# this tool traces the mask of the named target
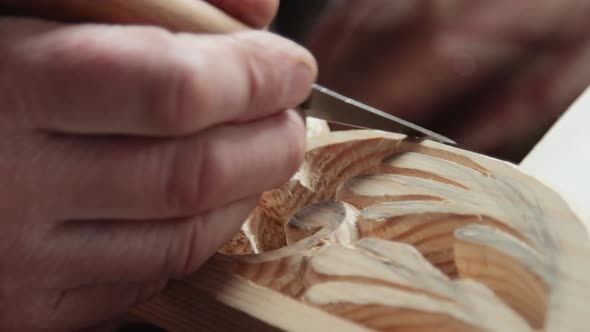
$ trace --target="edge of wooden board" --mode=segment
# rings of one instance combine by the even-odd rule
[[[298,332],[321,331],[366,332],[370,330],[332,315],[283,295],[274,290],[258,286],[246,280],[206,264],[200,271],[186,279],[171,281],[165,292],[143,306],[135,309],[134,314],[147,321],[171,332],[198,331],[228,331],[239,330],[244,332],[253,331],[287,331]]]

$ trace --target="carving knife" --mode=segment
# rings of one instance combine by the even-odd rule
[[[0,6],[1,12],[16,15],[30,15],[63,21],[123,24],[155,25],[177,32],[208,33],[228,33],[252,29],[204,1],[198,0],[36,0],[24,0],[12,4]],[[453,140],[404,120],[339,94],[317,84],[313,84],[309,98],[299,108],[308,116],[332,122],[357,127],[400,133],[412,137],[426,138],[448,144],[456,144]]]

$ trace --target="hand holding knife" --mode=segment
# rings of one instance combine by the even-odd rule
[[[187,0],[105,0],[101,1],[83,0],[54,1],[48,0],[31,3],[24,2],[1,9],[9,12],[22,15],[31,15],[66,21],[126,24],[155,25],[177,32],[206,33],[229,33],[247,30],[251,28],[203,1]],[[453,140],[411,123],[339,94],[314,83],[310,97],[299,107],[309,116],[330,122],[365,128],[401,133],[414,137],[426,138],[448,144],[456,144]]]

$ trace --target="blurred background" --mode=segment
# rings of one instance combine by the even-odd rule
[[[586,0],[292,0],[281,0],[281,6],[273,30],[308,47],[319,61],[319,83],[351,97],[455,139],[461,147],[518,163],[590,83],[590,1]]]

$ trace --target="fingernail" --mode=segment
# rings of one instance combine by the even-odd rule
[[[309,84],[316,80],[315,79],[317,70],[315,64],[304,60],[305,61],[298,62],[295,67],[293,73],[292,81],[296,84],[300,84],[304,82]]]
[[[307,61],[301,61],[296,64],[291,73],[290,80],[288,86],[287,94],[292,96],[295,98],[294,103],[302,103],[308,96],[310,92],[311,85],[316,79],[317,72],[315,64]]]

